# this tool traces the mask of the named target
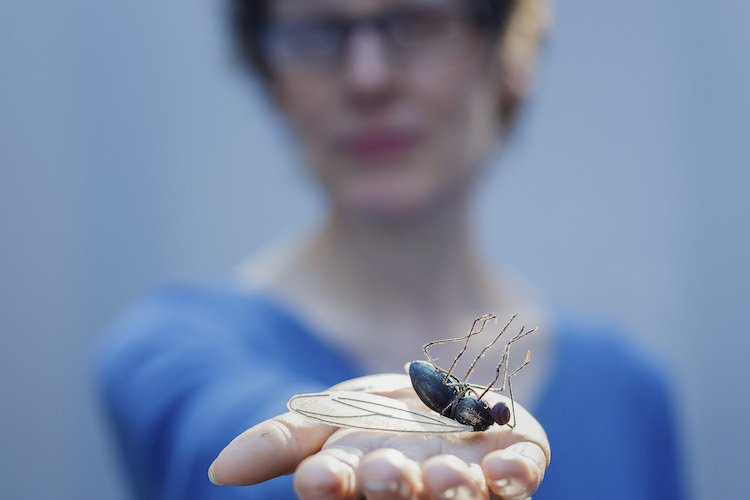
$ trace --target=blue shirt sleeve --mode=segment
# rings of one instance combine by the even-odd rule
[[[170,289],[144,301],[121,318],[104,338],[97,353],[97,374],[104,402],[137,497],[141,499],[179,499],[294,498],[290,477],[284,477],[250,488],[215,486],[207,478],[208,467],[225,445],[241,432],[265,419],[286,411],[286,402],[292,394],[319,391],[339,381],[356,375],[341,356],[315,340],[298,324],[268,304],[246,295],[214,294],[192,290]]]

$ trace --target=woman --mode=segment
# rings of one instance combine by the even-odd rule
[[[658,375],[620,342],[548,310],[487,269],[472,245],[469,216],[472,191],[493,149],[507,138],[518,105],[525,91],[545,12],[541,0],[233,0],[232,16],[243,60],[259,75],[299,143],[312,176],[320,182],[329,202],[327,219],[315,233],[294,247],[249,261],[237,286],[217,290],[174,288],[148,299],[121,321],[104,343],[100,364],[106,397],[140,498],[292,498],[291,477],[269,479],[296,471],[293,484],[300,498],[487,498],[526,498],[537,490],[549,463],[549,446],[542,426],[518,406],[519,427],[443,438],[340,430],[283,413],[286,400],[295,393],[315,392],[359,375],[401,371],[404,362],[421,358],[421,346],[431,340],[463,335],[476,317],[493,310],[515,314],[544,333],[527,337],[534,364],[514,381],[515,393],[543,424],[555,450],[556,460],[537,498],[680,498],[669,406]],[[341,383],[340,388],[372,391],[406,399],[403,379],[372,376]],[[213,486],[205,478],[205,470],[224,445],[241,433],[212,464],[209,474],[215,484],[260,484],[249,489]],[[480,365],[472,380],[491,380],[495,366]]]

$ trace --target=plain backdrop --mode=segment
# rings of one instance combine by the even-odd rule
[[[309,227],[318,218],[320,204],[275,116],[256,87],[233,66],[218,0],[0,0],[0,449],[0,499],[125,499],[127,489],[96,404],[90,372],[92,347],[98,334],[119,310],[154,286],[173,281],[223,280],[243,257],[275,238]],[[505,263],[552,299],[619,323],[670,372],[678,399],[690,491],[700,500],[744,497],[750,443],[748,386],[750,247],[748,187],[750,183],[750,2],[738,0],[633,0],[560,0],[533,94],[514,143],[484,182],[477,200],[481,244],[490,259]]]

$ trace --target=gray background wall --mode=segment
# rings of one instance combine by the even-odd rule
[[[275,119],[254,89],[232,67],[216,0],[169,0],[145,2],[118,0],[0,0],[0,398],[0,499],[125,499],[125,490],[92,397],[89,362],[93,339],[114,313],[150,287],[172,280],[212,280],[224,276],[242,257],[275,236],[303,228],[314,221],[318,205]],[[750,239],[748,224],[750,89],[750,3],[741,1],[654,0],[557,2],[557,22],[540,70],[539,84],[514,145],[484,187],[478,200],[483,247],[491,257],[509,263],[534,285],[568,304],[616,319],[672,371],[680,401],[683,434],[687,447],[690,485],[696,499],[739,498],[746,492],[740,479],[749,468],[750,432],[744,422],[748,412],[748,294]]]

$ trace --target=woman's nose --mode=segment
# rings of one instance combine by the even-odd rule
[[[389,86],[393,77],[393,66],[386,42],[381,34],[373,27],[364,27],[352,33],[343,68],[344,77],[351,90],[366,92],[378,91]]]

